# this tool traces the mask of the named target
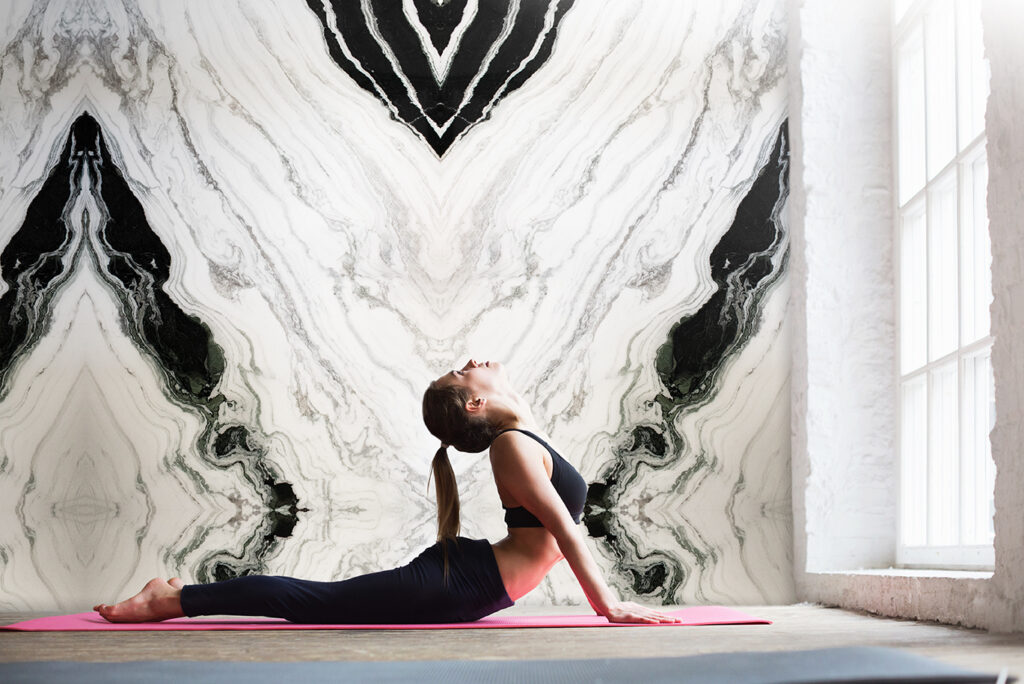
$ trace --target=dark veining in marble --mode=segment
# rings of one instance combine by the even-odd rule
[[[65,222],[64,212],[69,208],[78,188],[74,178],[77,173],[78,159],[72,155],[73,139],[70,135],[58,160],[27,209],[25,220],[0,254],[0,273],[8,289],[0,298],[0,401],[5,397],[9,389],[11,371],[18,359],[23,358],[46,332],[50,323],[52,303],[61,283],[68,277],[73,257],[71,251],[73,236]]]
[[[427,30],[434,49],[437,53],[442,53],[450,42],[454,30],[460,23],[466,10],[468,0],[450,0],[444,3],[433,0],[414,0],[413,4],[416,10],[417,20]]]
[[[589,488],[584,520],[590,535],[601,540],[616,557],[616,571],[628,578],[633,592],[662,599],[672,604],[692,565],[707,571],[717,560],[716,551],[692,535],[693,525],[678,525],[673,534],[687,557],[676,557],[659,551],[643,555],[614,511],[637,497],[632,488],[640,468],[660,469],[684,460],[687,465],[671,485],[672,491],[683,491],[693,478],[698,478],[715,464],[713,454],[694,452],[675,428],[677,418],[710,402],[718,392],[720,374],[726,364],[758,331],[766,296],[785,271],[788,257],[783,211],[788,194],[788,122],[783,122],[767,159],[745,197],[740,202],[733,222],[710,256],[711,275],[718,289],[696,312],[677,321],[654,361],[665,390],[650,400],[659,407],[662,418],[658,425],[625,426],[613,462]]]
[[[761,169],[751,189],[741,202],[732,226],[721,239],[710,256],[711,276],[719,288],[695,315],[680,320],[671,333],[670,340],[659,349],[656,364],[659,376],[667,388],[670,401],[693,407],[707,402],[713,392],[715,377],[725,357],[740,347],[756,332],[762,301],[763,288],[758,287],[766,280],[774,281],[780,273],[773,270],[773,258],[780,243],[780,211],[788,193],[788,130],[785,122],[780,129],[769,163]]]
[[[212,581],[265,571],[265,559],[273,553],[282,539],[290,536],[302,510],[291,484],[280,480],[266,453],[265,441],[252,427],[220,423],[219,414],[227,400],[217,389],[224,370],[224,355],[205,322],[181,309],[164,290],[171,272],[171,255],[149,223],[140,202],[113,159],[98,122],[85,112],[75,120],[62,153],[28,209],[25,222],[0,254],[0,268],[9,288],[0,299],[0,390],[8,387],[9,372],[46,330],[53,302],[61,285],[80,264],[79,254],[87,254],[119,303],[122,331],[150,358],[164,378],[170,400],[199,413],[207,426],[195,445],[201,457],[219,468],[239,466],[244,480],[264,502],[264,514],[239,555],[221,551],[207,552],[194,573],[199,581]],[[101,213],[98,222],[74,201],[87,188]],[[199,472],[180,455],[176,463],[202,489],[209,489]],[[179,564],[207,535],[199,529],[192,544],[172,554]]]
[[[94,175],[98,201],[107,212],[98,235],[106,258],[105,273],[114,278],[110,282],[122,305],[126,328],[139,334],[138,338],[158,360],[168,385],[181,402],[192,405],[203,404],[214,410],[223,397],[212,394],[224,371],[223,351],[214,341],[209,328],[196,317],[185,313],[163,290],[170,274],[171,255],[146,220],[143,208],[112,160],[96,122],[86,114],[76,121],[74,128],[87,144],[94,139],[96,148],[90,151],[90,173]]]
[[[543,65],[552,52],[558,24],[574,0],[481,0],[477,12],[463,34],[454,34],[468,6],[465,0],[437,3],[430,0],[415,0],[415,15],[407,17],[400,2],[389,0],[370,0],[366,3],[343,0],[306,0],[320,22],[331,57],[356,83],[382,100],[396,117],[410,127],[441,157],[472,126],[488,117],[491,107],[520,86]],[[428,56],[429,50],[437,63],[447,47],[455,52],[448,71],[437,72]],[[425,45],[412,24],[423,26],[430,40]],[[545,28],[545,16],[554,9],[551,28]],[[506,33],[505,24],[511,23],[511,30]]]

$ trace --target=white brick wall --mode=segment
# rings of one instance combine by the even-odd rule
[[[793,260],[793,489],[796,584],[799,598],[896,616],[936,620],[999,630],[1024,631],[1024,476],[1020,452],[1024,439],[1024,234],[1024,78],[1024,44],[1018,33],[1024,22],[1024,4],[998,0],[984,0],[985,47],[992,74],[987,124],[990,181],[988,203],[993,253],[993,354],[997,415],[991,443],[996,464],[996,570],[990,580],[980,573],[875,573],[835,572],[887,567],[893,560],[897,522],[896,391],[893,288],[890,23],[890,3],[880,0],[841,4],[825,0],[793,0],[790,4],[791,125],[793,149],[791,213]]]
[[[988,208],[993,255],[993,282],[992,331],[995,338],[992,354],[996,397],[996,425],[991,435],[993,454],[997,469],[995,500],[996,568],[991,584],[993,615],[989,623],[993,629],[1024,631],[1024,464],[1021,453],[1024,442],[1024,256],[1024,81],[1024,43],[1021,39],[1021,29],[1024,25],[1024,4],[1007,0],[987,0],[982,7],[986,57],[990,61],[991,91],[986,118],[989,173]]]
[[[896,530],[894,324],[892,243],[889,24],[889,2],[838,3],[821,1],[791,3],[791,73],[795,74],[790,117],[794,120],[791,213],[793,256],[793,319],[797,328],[793,373],[794,479],[795,528],[806,533],[797,537],[795,554],[799,567],[817,571],[877,566],[892,563]]]

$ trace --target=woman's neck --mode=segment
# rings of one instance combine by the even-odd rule
[[[514,397],[510,397],[508,403],[501,407],[501,414],[495,422],[495,424],[500,430],[517,429],[536,430],[536,422],[528,405],[518,395]]]

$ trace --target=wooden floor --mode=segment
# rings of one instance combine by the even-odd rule
[[[466,659],[480,660],[682,656],[717,652],[798,650],[842,646],[875,646],[894,647],[972,669],[996,673],[1004,668],[1017,677],[1024,675],[1024,635],[1000,635],[930,623],[885,619],[838,609],[803,604],[790,606],[742,607],[743,611],[774,621],[772,625],[653,628],[638,627],[605,629],[598,628],[387,631],[380,630],[223,632],[207,631],[175,632],[64,632],[32,633],[0,632],[0,662],[36,660],[117,661],[136,660],[318,661],[356,660],[360,661]],[[580,613],[580,609],[513,608],[510,614]],[[40,615],[0,615],[0,624],[8,624]]]

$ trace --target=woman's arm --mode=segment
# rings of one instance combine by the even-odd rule
[[[541,448],[535,441],[519,433],[509,432],[491,446],[490,455],[495,477],[505,490],[540,521],[554,537],[562,554],[569,564],[593,609],[613,622],[677,622],[677,619],[635,603],[620,601],[604,581],[599,568],[584,541],[581,529],[573,520],[547,475],[539,451],[533,447]]]

